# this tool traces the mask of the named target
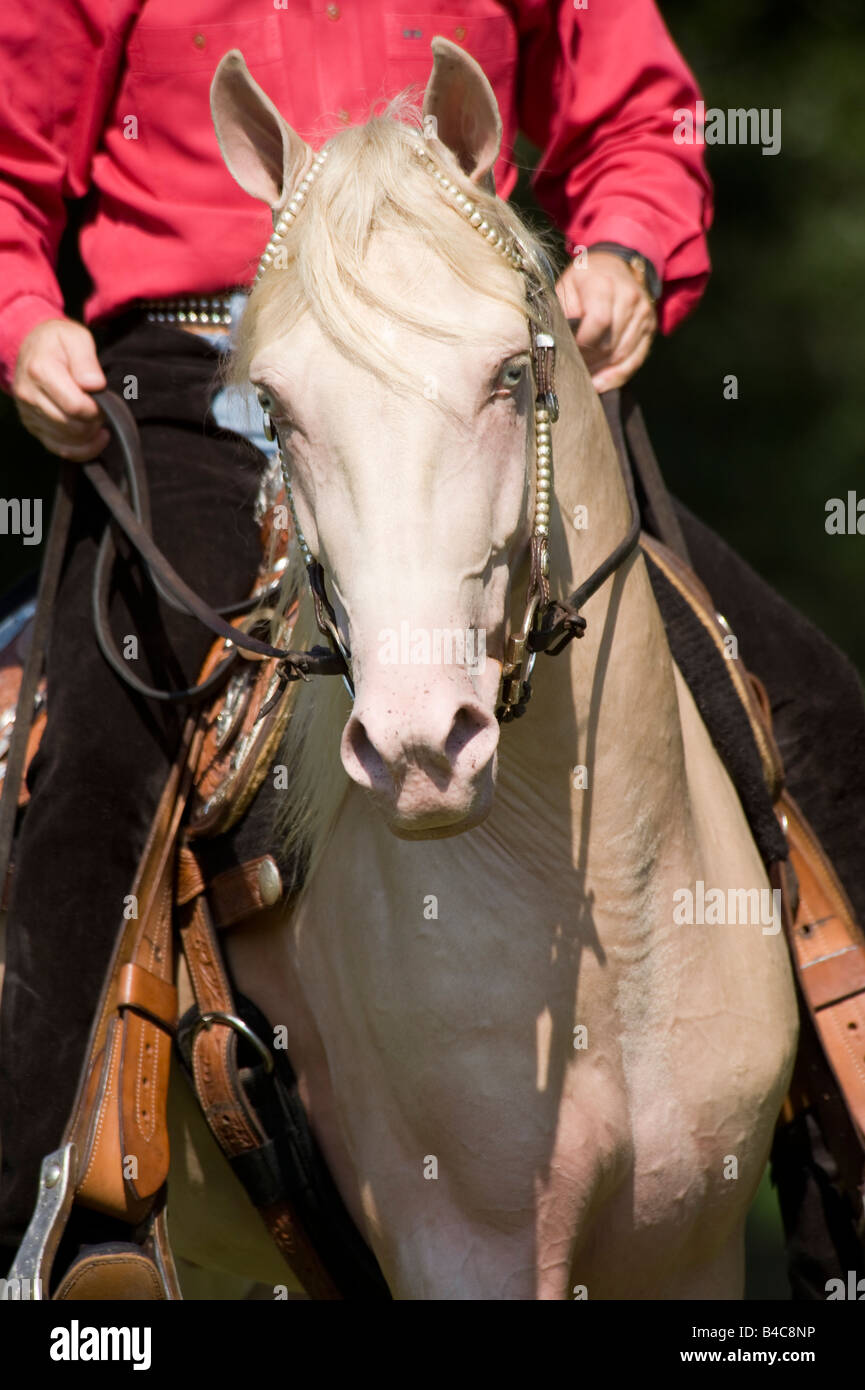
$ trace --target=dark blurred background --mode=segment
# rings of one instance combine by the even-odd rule
[[[707,146],[706,153],[716,192],[715,222],[709,238],[714,273],[698,310],[670,338],[658,340],[634,383],[669,487],[709,522],[784,595],[841,646],[865,674],[865,536],[830,536],[825,532],[826,500],[857,490],[865,498],[865,330],[865,9],[860,0],[660,0],[659,7],[678,46],[697,77],[707,108],[781,108],[781,151],[769,157],[756,145]],[[738,400],[723,399],[724,377],[738,378]],[[523,180],[516,199],[538,215]],[[534,151],[522,144],[521,157],[530,163]]]
[[[710,242],[715,271],[701,307],[670,339],[658,341],[636,384],[663,470],[672,489],[865,669],[865,536],[830,536],[825,532],[826,502],[853,489],[865,497],[865,332],[865,8],[860,0],[660,0],[671,32],[699,80],[707,106],[782,109],[782,145],[777,157],[763,156],[758,145],[709,147],[709,165],[716,187],[716,216]],[[0,396],[0,425],[4,441],[1,495],[45,498],[46,514],[56,472],[52,462],[19,427],[9,398]],[[777,1213],[771,1191],[765,1182],[749,1227],[749,1296],[786,1298]],[[75,207],[60,260],[69,313],[79,313],[85,286],[74,252],[74,233],[83,210]],[[39,551],[7,536],[0,547],[0,592],[38,563]],[[732,373],[738,378],[738,401],[723,399],[723,380]],[[521,146],[520,157],[528,164],[532,151]]]

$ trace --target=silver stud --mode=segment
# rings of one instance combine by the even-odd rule
[[[282,880],[277,866],[274,860],[268,855],[260,864],[258,874],[258,885],[260,897],[265,906],[272,906],[282,897]]]

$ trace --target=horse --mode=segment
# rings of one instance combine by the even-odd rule
[[[218,66],[212,88],[213,118],[227,168],[249,194],[271,207],[275,228],[243,316],[232,372],[256,389],[279,440],[296,537],[283,606],[299,602],[292,643],[306,647],[317,633],[322,607],[306,580],[316,572],[332,593],[331,637],[345,658],[348,680],[298,682],[278,767],[287,775],[277,830],[298,871],[284,902],[222,936],[235,985],[283,1033],[311,1126],[346,1208],[375,1255],[393,1298],[410,1300],[735,1299],[743,1297],[745,1218],[762,1176],[797,1048],[797,1008],[787,948],[776,923],[683,924],[673,905],[703,884],[724,893],[767,893],[769,881],[734,788],[671,654],[642,553],[635,546],[585,604],[586,630],[552,661],[528,659],[525,640],[543,603],[559,603],[609,556],[628,527],[630,504],[603,409],[549,281],[543,244],[493,190],[502,119],[482,69],[458,46],[437,38],[422,113],[404,100],[333,136],[317,155],[287,123],[233,50]],[[188,1296],[213,1296],[222,1275],[235,1298],[253,1282],[304,1297],[214,1141],[183,1079],[169,1092],[169,1230]],[[554,344],[556,393],[546,372]]]
[[[671,655],[642,555],[635,549],[585,606],[586,634],[534,674],[525,717],[499,722],[496,713],[509,634],[520,633],[532,571],[532,523],[547,518],[549,586],[558,601],[605,557],[628,526],[628,500],[605,415],[554,293],[543,295],[556,353],[559,419],[534,408],[531,310],[512,250],[537,267],[544,249],[491,185],[502,132],[496,100],[479,66],[458,47],[438,38],[421,120],[399,105],[335,135],[319,158],[279,114],[235,52],[222,59],[211,90],[214,119],[226,165],[245,189],[271,206],[276,228],[244,316],[234,369],[256,388],[279,436],[298,539],[287,592],[302,599],[293,638],[312,638],[317,621],[303,573],[314,562],[332,587],[336,636],[350,660],[351,695],[336,681],[300,684],[281,759],[290,774],[279,825],[302,870],[286,905],[226,936],[236,986],[283,1028],[311,1124],[344,1201],[397,1299],[735,1299],[743,1296],[745,1217],[762,1175],[796,1051],[797,1011],[787,950],[777,926],[679,924],[672,904],[694,886],[767,891],[767,877],[734,789]],[[174,1246],[189,1260],[293,1288],[185,1093],[174,1088],[171,1223]],[[436,654],[436,634],[463,634],[463,652]]]

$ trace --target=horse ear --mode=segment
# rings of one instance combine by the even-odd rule
[[[236,181],[247,193],[268,203],[274,211],[274,222],[314,157],[312,150],[283,118],[273,103],[251,76],[241,52],[235,49],[225,53],[216,70],[210,92],[212,118],[225,164]]]
[[[440,36],[432,39],[433,69],[424,95],[423,110],[425,132],[432,123],[433,134],[449,148],[471,180],[494,193],[493,168],[501,148],[502,124],[498,105],[490,83],[479,64],[459,46]]]

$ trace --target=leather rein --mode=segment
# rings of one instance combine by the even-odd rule
[[[302,553],[317,625],[329,646],[297,651],[276,647],[226,620],[246,616],[278,596],[281,579],[242,601],[215,608],[208,604],[180,577],[152,539],[146,477],[137,425],[126,403],[109,390],[94,393],[118,442],[124,471],[125,495],[98,461],[82,466],[111,516],[100,545],[93,590],[93,620],[100,650],[119,677],[142,696],[162,701],[198,703],[212,696],[222,685],[239,653],[278,660],[278,688],[261,712],[266,713],[279,700],[287,682],[319,675],[341,675],[352,698],[351,652],[341,636],[335,612],[328,597],[324,568],[310,552],[297,519],[288,471],[279,440],[278,453],[297,538]],[[509,637],[504,656],[497,719],[504,723],[523,715],[531,695],[531,678],[537,654],[558,655],[587,629],[581,608],[638,547],[641,521],[627,449],[617,438],[619,459],[630,508],[630,524],[623,539],[564,602],[550,598],[548,541],[552,478],[551,426],[558,419],[559,407],[555,389],[555,340],[550,330],[549,294],[554,293],[555,279],[550,264],[540,261],[543,281],[527,251],[512,233],[506,240],[489,227],[463,195],[440,174],[425,145],[413,147],[445,191],[456,191],[458,208],[524,276],[530,313],[531,356],[535,395],[536,498],[530,546],[530,574],[524,619],[519,631]],[[158,594],[176,610],[195,617],[215,635],[225,638],[226,656],[204,682],[184,690],[161,690],[142,683],[119,653],[110,628],[108,609],[112,575],[117,553],[112,524],[122,532],[136,552]],[[283,213],[267,251],[267,257],[294,215]],[[265,409],[265,430],[271,440],[277,435]],[[326,159],[326,146],[315,162],[319,170]],[[263,257],[258,278],[266,267]]]

